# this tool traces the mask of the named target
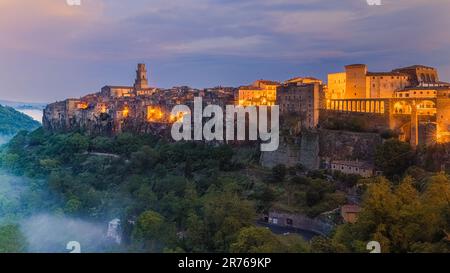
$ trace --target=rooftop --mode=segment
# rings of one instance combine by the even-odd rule
[[[335,164],[347,166],[362,168],[368,168],[373,169],[373,165],[371,163],[364,161],[332,161],[331,164]]]
[[[436,69],[434,68],[429,66],[421,65],[411,65],[413,66],[403,67],[399,68],[394,70],[394,71],[399,70],[414,69],[420,68],[431,69]]]
[[[279,85],[280,83],[275,81],[267,80],[266,80],[260,79],[262,80],[257,80],[256,83],[260,83],[268,85]]]
[[[341,208],[342,213],[359,213],[361,211],[361,207],[357,205],[343,205]]]
[[[394,72],[369,72],[368,71],[367,76],[403,76],[407,77],[408,75],[406,73],[396,72],[392,71]]]

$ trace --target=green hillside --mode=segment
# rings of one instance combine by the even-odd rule
[[[30,131],[35,129],[39,127],[41,124],[30,117],[22,113],[21,113],[10,107],[0,105],[0,135],[14,135],[21,130],[25,130]]]

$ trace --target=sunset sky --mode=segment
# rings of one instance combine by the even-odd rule
[[[422,64],[438,67],[441,80],[450,81],[450,0],[382,0],[383,6],[368,6],[365,0],[107,0],[82,0],[82,6],[68,6],[65,0],[0,0],[0,99],[42,102],[50,102],[98,91],[105,84],[131,85],[134,78],[134,70],[137,62],[147,63],[149,71],[150,85],[157,87],[187,85],[200,88],[220,85],[231,86],[245,85],[257,79],[283,80],[297,76],[315,76],[326,80],[326,73],[340,71],[346,63],[368,63],[370,71],[381,71],[414,64]]]

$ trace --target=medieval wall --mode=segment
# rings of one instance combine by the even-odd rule
[[[321,164],[336,160],[358,160],[372,162],[375,155],[376,147],[382,143],[382,139],[378,133],[361,133],[345,131],[340,131],[321,129],[314,130],[305,130],[292,142],[281,142],[278,150],[273,152],[262,152],[260,161],[261,165],[267,167],[273,167],[278,164],[283,164],[289,167],[299,164],[310,170],[319,169]]]
[[[271,152],[262,152],[260,159],[260,164],[265,167],[271,168],[279,164],[283,164],[288,167],[296,166],[299,162],[300,158],[300,147],[298,143],[288,143],[285,141],[280,139],[280,142],[278,150]]]
[[[438,142],[450,142],[450,91],[446,92],[444,92],[438,95],[436,106],[437,110],[437,134]]]
[[[359,121],[363,127],[362,129],[366,129],[370,131],[381,131],[386,130],[390,128],[390,116],[387,114],[367,113],[363,112],[343,112],[331,110],[321,109],[320,112],[320,125],[329,124],[330,121],[336,122],[347,123],[351,121],[354,123]]]
[[[319,156],[323,161],[336,160],[362,160],[371,162],[373,160],[377,146],[383,143],[380,135],[376,133],[363,133],[343,131],[338,131],[322,129],[317,132],[319,132],[319,147],[320,151]]]

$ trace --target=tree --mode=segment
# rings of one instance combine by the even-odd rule
[[[450,180],[444,175],[437,175],[428,179],[426,189],[420,193],[414,186],[415,181],[410,177],[405,177],[398,186],[394,186],[384,178],[374,178],[365,195],[361,212],[355,224],[347,224],[339,227],[332,239],[339,245],[343,245],[348,251],[365,251],[363,245],[372,240],[380,242],[383,252],[390,252],[401,253],[417,251],[450,251],[450,246],[445,241],[447,236],[446,231],[449,225],[450,191]]]
[[[272,253],[281,251],[282,249],[281,243],[278,241],[275,235],[269,229],[260,227],[248,227],[240,230],[240,231],[235,242],[231,245],[230,250],[233,253]]]
[[[298,234],[284,235],[277,235],[271,232],[269,228],[257,227],[252,226],[241,229],[235,241],[230,247],[230,251],[234,253],[302,253],[309,252],[310,248],[307,242],[305,242]]]
[[[272,168],[272,181],[275,182],[283,182],[287,173],[287,170],[285,165],[283,164],[278,164]]]
[[[311,252],[316,253],[335,253],[339,252],[338,248],[335,246],[333,240],[326,237],[320,236],[316,236],[311,239],[310,245],[311,243]]]
[[[22,234],[18,225],[8,225],[4,226],[0,226],[0,253],[21,253],[25,252],[27,247],[26,240],[23,234]]]
[[[413,164],[414,158],[414,152],[409,144],[395,139],[391,139],[386,141],[376,149],[375,159],[375,163],[378,168],[380,168],[387,177],[391,178],[395,176],[400,176]]]
[[[53,170],[54,170],[58,169],[59,165],[60,164],[58,160],[52,159],[46,158],[48,159],[43,159],[39,161],[41,168],[46,172],[50,172]]]
[[[66,151],[73,154],[75,153],[79,153],[83,152],[87,150],[89,146],[89,140],[87,136],[77,133],[74,134],[68,137],[66,144],[67,149]]]
[[[100,152],[110,152],[113,150],[114,144],[111,138],[99,136],[97,137],[95,137],[91,142],[91,148],[93,151]]]
[[[146,145],[141,147],[138,151],[131,154],[131,161],[134,168],[141,172],[143,172],[147,171],[151,169],[155,166],[159,159],[159,153],[154,149]]]
[[[229,191],[212,191],[205,196],[204,205],[204,222],[209,233],[207,245],[212,246],[213,250],[224,252],[228,252],[230,245],[235,239],[241,228],[249,226],[254,222],[256,216],[254,211],[253,204],[246,200],[241,199],[236,193]]]
[[[135,227],[133,231],[133,238],[135,243],[141,246],[146,250],[151,251],[160,251],[168,241],[170,235],[171,229],[168,223],[166,223],[164,217],[158,213],[151,210],[149,210],[144,212],[139,216]]]
[[[204,222],[198,215],[192,212],[188,215],[187,222],[187,232],[186,245],[186,249],[192,252],[206,252],[210,246],[208,244],[208,232]]]
[[[78,200],[75,196],[67,201],[65,206],[64,211],[69,214],[75,214],[79,212],[82,206],[82,204],[80,200]]]

